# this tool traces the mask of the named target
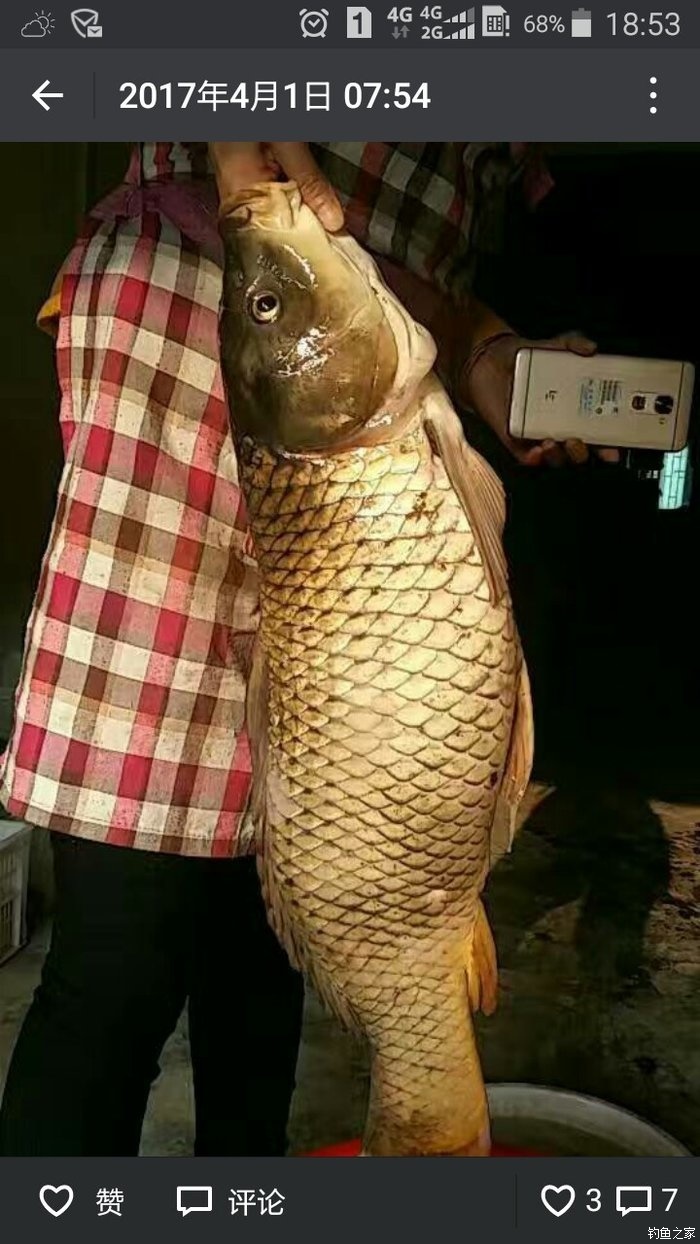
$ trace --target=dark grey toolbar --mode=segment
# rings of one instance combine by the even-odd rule
[[[697,1159],[531,1159],[475,1161],[460,1159],[341,1160],[325,1159],[132,1159],[5,1159],[0,1165],[0,1201],[4,1239],[27,1239],[33,1244],[92,1244],[103,1237],[131,1244],[150,1244],[157,1239],[198,1241],[298,1241],[303,1237],[307,1244],[356,1244],[360,1241],[400,1240],[405,1244],[424,1244],[429,1240],[497,1241],[501,1244],[564,1244],[624,1244],[652,1239],[699,1239],[700,1235]]]
[[[391,138],[395,140],[622,141],[696,141],[700,136],[700,52],[659,49],[641,52],[564,50],[554,55],[547,51],[485,50],[445,56],[439,49],[367,50],[359,59],[344,51],[327,51],[321,58],[314,51],[212,50],[128,52],[105,48],[98,56],[74,50],[51,54],[45,49],[0,52],[0,141],[179,140],[219,139],[290,140]]]

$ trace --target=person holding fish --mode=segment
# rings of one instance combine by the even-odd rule
[[[57,889],[53,934],[41,981],[13,1054],[0,1113],[0,1155],[135,1155],[161,1050],[187,1004],[196,1107],[196,1154],[282,1154],[301,1027],[302,985],[268,925],[251,854],[256,828],[250,781],[261,760],[246,717],[247,683],[261,673],[253,652],[260,622],[260,572],[249,524],[263,459],[246,458],[244,498],[220,363],[219,322],[224,251],[216,217],[239,210],[241,194],[281,179],[299,188],[280,198],[270,219],[317,223],[313,252],[336,269],[344,227],[377,258],[390,299],[353,250],[356,286],[369,280],[373,293],[368,313],[385,351],[376,384],[395,395],[401,323],[428,371],[427,326],[438,344],[438,367],[458,404],[473,408],[524,466],[585,460],[583,445],[519,445],[507,435],[507,407],[515,355],[522,341],[498,316],[469,295],[469,260],[482,210],[529,157],[496,144],[139,144],[125,183],[92,211],[41,313],[40,324],[56,335],[65,466],[29,630],[12,737],[2,763],[0,798],[13,815],[52,831]],[[430,919],[468,917],[473,935],[460,960],[473,1005],[492,1005],[495,985],[491,940],[478,896],[485,859],[486,823],[503,772],[519,792],[525,775],[529,713],[526,677],[505,600],[498,530],[498,487],[475,467],[486,509],[474,512],[460,482],[458,436],[436,388],[434,416],[424,422],[447,472],[423,502],[430,510],[449,493],[455,556],[483,567],[479,610],[503,645],[494,659],[505,709],[494,725],[499,744],[487,774],[488,795],[464,842],[476,852],[469,894],[450,905],[462,866],[430,868]],[[226,383],[245,413],[248,396],[266,384],[252,339],[241,333],[228,358]],[[279,934],[292,955],[331,996],[335,988],[329,940],[313,929],[310,953],[301,933],[285,927]],[[400,1152],[402,1110],[411,1111],[410,1093],[393,1119],[383,1107],[374,1112],[375,1152]],[[447,991],[444,1006],[453,1008],[450,1048],[479,1076],[470,1027]],[[439,1135],[436,1151],[484,1152],[487,1120],[476,1110],[473,1135]],[[354,979],[339,991],[337,1010],[370,1005]],[[278,307],[265,288],[253,308],[259,324],[273,323]],[[568,334],[550,345],[592,353],[592,343]],[[385,1105],[393,1067],[386,1065],[372,1091]],[[433,1151],[428,1125],[408,1142],[410,1151]],[[295,434],[304,445],[307,412],[297,400]],[[268,217],[259,189],[251,204],[254,222]],[[270,251],[271,274],[280,279],[280,263]],[[379,306],[399,337],[386,334]],[[366,407],[374,400],[361,376]],[[407,456],[425,452],[421,438]]]

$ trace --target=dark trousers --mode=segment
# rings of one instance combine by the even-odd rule
[[[283,1154],[286,1143],[286,1123],[293,1089],[304,989],[267,924],[253,860],[189,859],[90,843],[54,834],[56,906],[52,940],[40,984],[21,1031],[11,1063],[0,1116],[0,1156],[136,1156],[150,1088],[158,1074],[160,1053],[187,1002],[196,1109],[196,1154],[226,1156]]]

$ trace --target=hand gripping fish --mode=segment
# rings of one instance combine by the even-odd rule
[[[467,442],[447,396],[433,372],[434,342],[387,289],[371,257],[349,236],[329,236],[303,202],[294,183],[256,185],[221,206],[225,264],[220,346],[242,482],[260,571],[262,615],[247,698],[254,781],[251,809],[258,829],[261,876],[271,921],[288,954],[339,1018],[368,1039],[371,1055],[371,1091],[362,1152],[371,1155],[486,1155],[490,1147],[487,1104],[470,1014],[494,1009],[497,981],[495,950],[480,896],[499,835],[511,839],[515,812],[529,779],[533,739],[529,686],[508,592],[502,537],[504,502],[499,480]]]

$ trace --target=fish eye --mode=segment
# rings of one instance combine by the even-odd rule
[[[259,291],[252,295],[250,302],[250,311],[253,318],[259,323],[270,323],[277,319],[281,310],[281,301],[275,293],[268,291]]]

